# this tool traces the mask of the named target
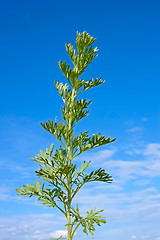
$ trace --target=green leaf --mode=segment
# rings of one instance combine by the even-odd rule
[[[96,135],[94,134],[90,137],[88,137],[88,132],[83,132],[85,133],[82,133],[73,139],[72,147],[74,148],[73,153],[76,154],[73,158],[74,158],[84,152],[100,146],[105,145],[112,142],[116,140],[116,138],[112,139],[112,141],[110,137],[106,138],[104,137],[106,136],[101,136],[101,133],[96,134]],[[79,153],[76,152],[79,150]]]
[[[66,50],[73,63],[75,63],[76,59],[75,55],[78,56],[75,54],[76,52],[72,45],[67,43],[66,44]]]
[[[63,237],[63,236],[58,237],[60,238],[52,238],[48,240],[56,240],[63,239],[68,239]]]
[[[85,172],[85,170],[89,165],[91,161],[90,160],[87,164],[85,161],[81,164],[81,168],[80,172],[81,174],[84,170]]]
[[[40,188],[42,183],[39,183],[37,179],[36,181],[36,185],[32,184],[33,185],[27,184],[28,185],[23,185],[23,189],[21,186],[20,188],[21,190],[16,189],[16,191],[19,193],[16,195],[27,195],[34,196],[32,195],[40,196],[41,193],[41,189]]]
[[[75,221],[74,222],[74,226],[76,223],[81,225],[83,228],[83,232],[87,234],[87,236],[89,232],[90,233],[93,235],[93,233],[95,230],[95,224],[99,226],[103,223],[106,223],[105,217],[104,217],[100,215],[99,214],[104,211],[102,210],[96,211],[96,209],[89,211],[87,211],[87,216],[85,218],[80,215],[78,205],[77,206],[75,210],[72,206],[72,217],[73,217],[77,220]]]
[[[93,79],[93,77],[91,80],[84,82],[83,87],[83,91],[90,89],[99,85],[105,82],[105,80],[103,80],[100,78]]]
[[[68,103],[67,102],[71,97],[71,89],[68,90],[68,86],[69,87],[66,83],[65,85],[62,83],[58,83],[58,81],[55,81],[55,85],[58,92],[64,102],[64,103]]]
[[[99,170],[93,171],[89,174],[85,174],[83,178],[83,181],[91,182],[95,181],[99,181],[111,183],[113,180],[112,181],[112,176],[111,176],[107,173],[106,173],[104,169],[100,168],[98,169]]]
[[[52,143],[49,149],[48,147],[44,153],[42,150],[40,150],[40,154],[36,154],[35,158],[31,158],[32,161],[34,161],[38,162],[42,164],[47,164],[51,166],[53,165],[54,167],[54,164],[52,160],[52,155],[54,147],[54,146]]]
[[[84,145],[82,144],[80,148],[80,151],[83,152],[87,150],[89,150],[100,146],[105,145],[112,142],[116,140],[116,138],[115,138],[111,140],[111,137],[105,138],[104,134],[102,137],[101,134],[101,133],[96,134],[98,135],[93,134],[90,138],[86,139],[88,140],[88,144],[86,144],[86,141]]]
[[[59,61],[58,64],[59,68],[60,68],[70,84],[72,87],[72,82],[73,82],[79,77],[80,73],[78,73],[74,68],[73,70],[71,69],[69,64],[66,63],[66,60],[65,62]]]
[[[92,44],[93,44],[96,39],[92,37],[85,31],[81,33],[78,33],[77,31],[77,37],[75,45],[76,44],[77,51],[78,49],[78,54],[80,55],[86,50],[87,50],[88,47]]]
[[[62,122],[58,124],[57,119],[56,117],[55,122],[54,124],[53,121],[48,120],[48,122],[44,123],[41,122],[42,127],[47,131],[50,133],[60,141],[63,145],[64,146],[66,147],[64,143],[62,141],[62,136],[66,144],[68,144],[68,138],[69,134],[73,131],[71,130],[69,130],[67,125],[64,124],[66,123],[62,123]]]

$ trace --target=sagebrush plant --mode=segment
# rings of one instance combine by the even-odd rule
[[[93,236],[93,231],[95,231],[95,225],[100,226],[101,223],[106,223],[105,218],[100,215],[103,210],[96,211],[96,209],[87,212],[86,216],[84,218],[80,213],[78,204],[75,206],[72,202],[77,193],[86,183],[99,181],[108,183],[112,183],[112,178],[104,169],[100,168],[96,171],[92,171],[88,174],[84,172],[89,166],[90,162],[82,162],[80,168],[72,162],[76,157],[85,152],[106,144],[113,142],[115,138],[111,140],[111,137],[106,138],[101,133],[95,134],[89,137],[86,131],[76,136],[74,134],[74,127],[80,120],[87,116],[89,112],[88,107],[92,101],[77,98],[80,94],[105,82],[105,81],[100,78],[93,79],[86,81],[79,78],[86,68],[97,55],[98,48],[92,46],[92,45],[96,39],[92,37],[85,31],[77,34],[75,45],[77,50],[77,53],[71,44],[66,43],[66,50],[73,64],[73,69],[65,62],[60,61],[58,65],[67,79],[68,83],[59,83],[55,81],[56,88],[63,101],[64,105],[61,107],[63,122],[58,123],[57,118],[53,121],[49,121],[41,124],[43,128],[54,136],[61,144],[59,148],[53,151],[54,147],[53,143],[44,153],[41,149],[39,155],[38,153],[35,158],[30,159],[39,163],[39,171],[36,171],[36,175],[46,181],[43,183],[36,180],[36,184],[31,184],[23,185],[20,190],[16,189],[18,193],[17,195],[30,195],[28,197],[37,196],[39,201],[43,204],[52,207],[57,207],[66,218],[67,224],[66,223],[67,228],[68,240],[72,240],[78,227],[82,225],[83,231],[87,235],[89,231]],[[57,239],[63,238],[61,236]]]

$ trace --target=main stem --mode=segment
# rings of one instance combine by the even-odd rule
[[[70,180],[71,176],[69,172],[67,179],[68,189],[68,196],[67,213],[67,224],[68,236],[68,240],[72,240],[71,223],[70,209],[71,205],[71,187]],[[72,106],[74,99],[74,89],[73,87],[71,98],[71,104],[70,115],[68,125],[68,129],[70,133],[71,128],[72,114]],[[71,136],[70,134],[69,138],[68,155],[68,166],[72,165],[71,164],[72,153],[71,152],[71,142],[73,139],[73,135]]]

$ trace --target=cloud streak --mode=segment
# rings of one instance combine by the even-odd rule
[[[55,228],[55,233],[57,233],[56,230],[64,221],[64,219],[54,214],[30,214],[32,215],[20,216],[13,217],[7,218],[0,218],[0,229],[1,239],[13,239],[11,240],[21,239],[40,240],[48,239],[50,234],[52,233]]]

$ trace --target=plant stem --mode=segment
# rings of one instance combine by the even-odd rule
[[[80,226],[81,222],[76,226],[76,227],[73,232],[71,238],[72,239],[75,233],[79,226]]]
[[[71,201],[72,200],[71,197],[71,192],[70,173],[69,173],[67,177],[68,192],[68,196],[67,213],[67,222],[68,236],[68,240],[72,240],[71,225],[70,209]],[[72,106],[74,99],[74,89],[73,87],[72,93],[70,107],[70,115],[68,123],[68,127],[69,133],[71,129],[72,113]],[[71,152],[71,142],[73,139],[73,133],[72,136],[70,134],[69,138],[68,155],[68,166],[72,165],[71,164],[72,153]]]

